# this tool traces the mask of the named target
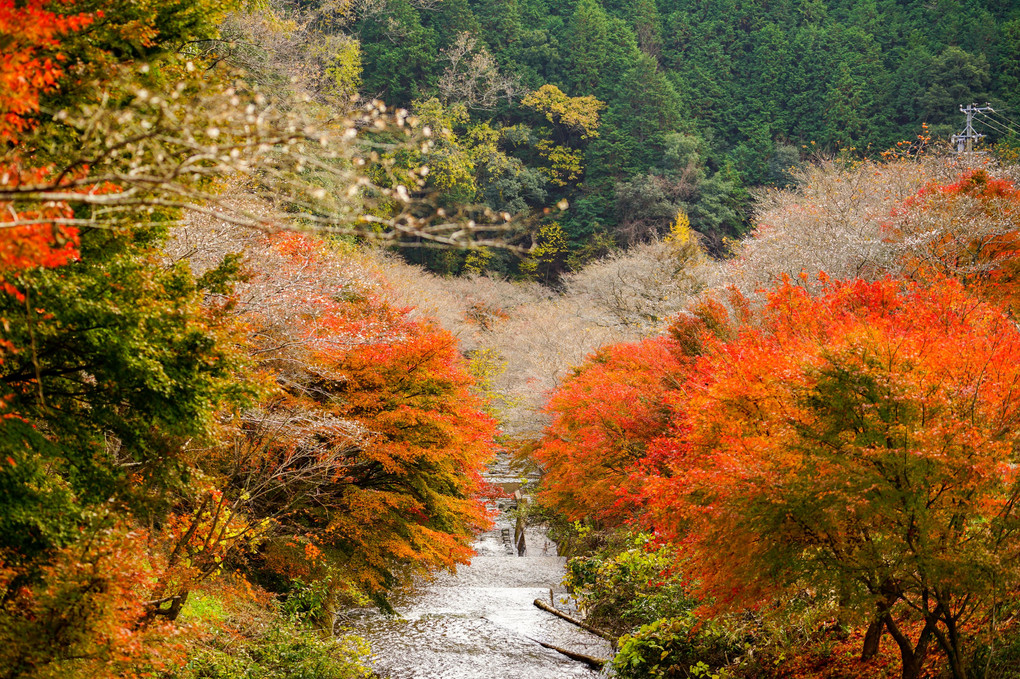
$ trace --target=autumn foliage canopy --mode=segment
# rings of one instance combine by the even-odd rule
[[[180,48],[216,36],[227,2],[0,1],[0,677],[164,676],[186,664],[212,630],[179,622],[179,617],[209,586],[232,593],[225,601],[257,602],[267,616],[292,592],[322,592],[314,623],[331,630],[339,603],[377,598],[402,581],[468,561],[474,533],[488,525],[479,473],[494,450],[495,423],[482,410],[454,337],[388,301],[385,281],[342,253],[337,244],[293,234],[237,238],[237,246],[215,251],[225,225],[207,223],[196,250],[174,255],[170,243],[188,218],[179,199],[137,199],[149,182],[180,198],[200,184],[208,197],[233,177],[215,176],[224,166],[198,160],[193,172],[156,167],[176,158],[166,139],[219,138],[219,129],[166,113],[183,93],[201,92],[206,102],[243,115],[230,79]],[[83,114],[124,136],[118,144],[73,116]],[[259,147],[240,130],[232,149]],[[223,628],[234,644],[247,633]],[[160,130],[140,118],[154,111]]]
[[[888,235],[910,278],[836,281],[785,278],[765,292],[761,305],[734,290],[719,296],[705,295],[661,337],[604,349],[589,358],[548,401],[553,420],[534,455],[546,471],[544,499],[573,520],[586,515],[609,526],[629,525],[650,531],[679,547],[680,563],[708,613],[769,609],[776,602],[810,593],[862,627],[864,660],[873,657],[887,633],[899,651],[904,677],[915,677],[939,654],[954,677],[966,677],[966,655],[977,640],[994,638],[1000,603],[1018,592],[1020,573],[1011,563],[1017,548],[1020,430],[1020,334],[1013,319],[1016,191],[1010,183],[973,170],[952,184],[928,186],[896,212]]]

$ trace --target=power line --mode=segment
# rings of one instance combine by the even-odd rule
[[[986,113],[987,116],[992,117],[1006,124],[1011,127],[1020,127],[1020,123],[1016,123],[1016,122],[1010,119],[1000,112],[992,109],[990,113]]]
[[[1007,135],[1014,134],[1019,134],[1015,131],[1004,127],[990,118],[986,120],[982,118],[975,118],[976,122],[980,123],[999,133]]]
[[[1001,115],[995,115],[993,111],[993,115],[985,114],[981,114],[996,122],[1007,129],[1012,134],[1020,136],[1020,125]]]
[[[1005,136],[1016,135],[1016,131],[1005,128],[990,120],[976,119],[976,121],[988,127],[988,128]]]

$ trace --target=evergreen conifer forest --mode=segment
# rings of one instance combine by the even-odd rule
[[[347,628],[353,610],[393,611],[396,598],[470,564],[508,492],[490,480],[498,466],[538,480],[514,518],[556,541],[575,615],[614,643],[603,677],[1006,679],[1020,674],[1020,4],[985,0],[262,0],[0,0],[0,678],[259,679],[380,677],[372,657],[389,653]]]

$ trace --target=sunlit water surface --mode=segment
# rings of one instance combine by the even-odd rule
[[[586,665],[540,645],[541,641],[594,657],[611,658],[610,644],[533,605],[534,599],[561,599],[565,558],[556,556],[555,546],[539,531],[527,531],[528,555],[519,558],[502,542],[499,529],[508,525],[503,521],[495,530],[482,536],[476,546],[478,554],[469,566],[459,568],[456,575],[445,575],[391,600],[399,616],[386,616],[372,610],[358,611],[351,619],[352,631],[368,639],[374,654],[374,668],[381,676],[396,679],[548,679],[575,677],[597,678],[599,674]]]

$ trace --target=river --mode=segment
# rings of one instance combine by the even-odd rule
[[[519,679],[595,678],[601,675],[586,665],[540,645],[540,641],[593,657],[610,658],[612,653],[609,643],[533,605],[534,599],[555,600],[562,609],[565,592],[562,586],[565,558],[556,555],[556,547],[540,529],[526,530],[527,553],[518,557],[500,532],[511,526],[504,512],[493,530],[480,536],[475,546],[477,555],[469,565],[393,597],[391,602],[399,615],[391,617],[367,608],[348,618],[352,632],[366,638],[373,651],[373,667],[380,676],[392,679]]]

